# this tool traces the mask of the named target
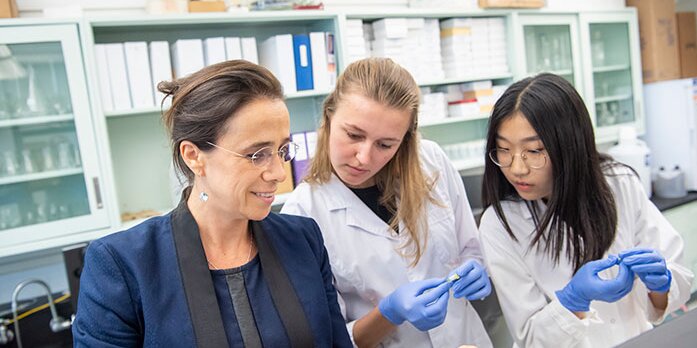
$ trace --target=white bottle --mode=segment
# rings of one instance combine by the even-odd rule
[[[621,127],[619,130],[619,143],[607,150],[608,154],[613,157],[616,161],[620,162],[629,166],[638,174],[648,198],[652,195],[651,186],[650,151],[645,142],[637,139],[636,132],[633,127]]]

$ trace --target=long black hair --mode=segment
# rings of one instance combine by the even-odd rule
[[[495,104],[489,123],[486,148],[487,153],[496,147],[497,133],[502,122],[517,114],[526,118],[540,138],[547,152],[549,161],[553,166],[553,190],[545,212],[542,216],[538,216],[537,205],[532,202],[526,202],[536,226],[530,247],[542,248],[557,264],[563,251],[576,270],[586,262],[602,258],[615,238],[617,222],[617,210],[612,192],[603,174],[603,168],[611,159],[598,153],[590,117],[582,99],[570,83],[557,75],[544,73],[517,82],[510,86]],[[502,209],[501,200],[523,201],[513,186],[508,182],[500,168],[487,158],[483,182],[483,207],[492,206],[511,238],[516,239]]]

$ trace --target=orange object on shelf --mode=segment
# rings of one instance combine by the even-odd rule
[[[226,6],[224,1],[207,1],[199,0],[197,1],[189,1],[188,8],[189,12],[193,13],[196,12],[226,12]]]

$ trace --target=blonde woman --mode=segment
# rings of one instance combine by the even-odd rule
[[[354,343],[359,346],[455,347],[465,343],[489,348],[491,343],[479,318],[468,301],[485,297],[492,291],[482,260],[475,222],[459,175],[441,149],[433,142],[420,140],[417,130],[419,90],[410,73],[389,59],[369,58],[349,65],[324,103],[323,117],[318,133],[318,148],[306,179],[295,190],[283,208],[282,212],[312,217],[320,225],[329,255],[341,308]]]

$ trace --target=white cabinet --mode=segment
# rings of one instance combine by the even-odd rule
[[[109,220],[102,189],[103,183],[84,70],[77,24],[56,24],[0,27],[0,256],[9,255],[62,245],[80,239],[80,233],[109,227]]]
[[[522,14],[517,16],[519,29],[515,31],[516,37],[515,41],[517,50],[526,53],[517,60],[516,70],[518,79],[546,72],[562,76],[575,86],[578,92],[583,96],[583,77],[581,65],[580,41],[577,16],[569,14],[559,15],[542,15]]]
[[[84,51],[90,77],[98,87],[94,45],[138,41],[165,41],[170,44],[180,39],[203,39],[219,37],[253,37],[260,49],[262,42],[271,36],[285,34],[306,34],[312,32],[326,32],[337,33],[337,18],[335,14],[318,11],[273,11],[269,12],[238,14],[193,14],[172,16],[113,19],[93,19],[86,21],[84,30],[87,43]],[[118,210],[122,215],[141,216],[165,212],[174,207],[173,183],[171,179],[171,154],[169,142],[161,117],[160,99],[157,107],[124,109],[105,112],[97,106],[94,117],[105,118],[113,170],[114,184],[118,199]],[[285,94],[290,113],[292,133],[317,129],[321,112],[321,103],[330,90],[310,90]],[[96,105],[100,105],[99,93],[92,93]]]
[[[546,71],[560,75],[571,81],[585,100],[595,126],[597,142],[608,142],[616,139],[619,125],[634,125],[643,134],[644,122],[641,92],[641,70],[636,10],[629,8],[610,13],[590,12],[552,12],[544,10],[481,10],[465,11],[399,10],[388,13],[350,13],[323,11],[288,11],[236,14],[197,14],[124,18],[87,18],[81,21],[7,20],[0,23],[0,239],[0,257],[82,241],[128,227],[132,223],[120,221],[118,214],[164,212],[174,207],[170,176],[171,151],[159,107],[115,109],[105,112],[99,91],[98,68],[95,57],[95,45],[136,41],[166,41],[169,45],[179,39],[204,39],[218,37],[254,37],[258,44],[273,35],[327,32],[334,34],[337,69],[339,73],[353,57],[352,49],[361,51],[365,44],[363,35],[352,36],[352,31],[385,18],[407,18],[416,26],[427,20],[432,28],[434,20],[450,29],[445,35],[474,33],[482,23],[493,29],[484,36],[452,40],[437,53],[437,46],[431,47],[434,56],[450,49],[450,56],[441,56],[443,74],[420,73],[417,82],[425,90],[440,91],[464,83],[490,80],[493,85],[505,86],[521,78]],[[436,141],[444,147],[459,170],[480,167],[484,162],[483,146],[490,108],[473,115],[428,120],[421,118],[420,130],[424,137]],[[291,117],[291,133],[315,130],[321,117],[323,99],[329,90],[315,90],[286,94]],[[470,55],[456,56],[462,42],[471,42]],[[285,198],[279,195],[277,205]]]
[[[643,134],[645,129],[642,93],[642,82],[638,25],[635,9],[631,8],[619,13],[583,13],[579,14],[584,76],[584,96],[596,130],[596,141],[603,142],[616,140],[618,136],[618,128],[622,126],[631,126],[636,128],[638,134]]]

